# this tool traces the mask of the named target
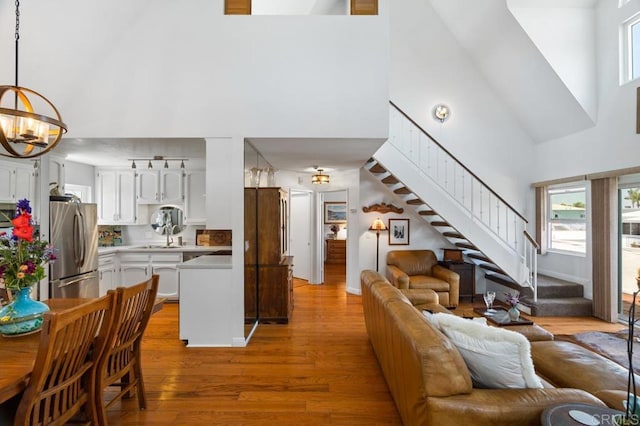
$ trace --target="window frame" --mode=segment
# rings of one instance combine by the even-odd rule
[[[640,25],[640,11],[627,19],[621,24],[620,31],[620,43],[621,65],[620,80],[621,78],[621,85],[634,81],[640,78],[640,69],[638,70],[638,74],[635,78],[633,67],[634,58],[632,34],[632,28],[636,25]],[[640,57],[640,46],[637,47],[638,54]]]
[[[585,257],[588,249],[588,190],[586,182],[575,183],[575,182],[570,184],[551,186],[546,190],[546,209],[545,213],[546,219],[546,252],[557,253]],[[583,218],[553,218],[553,209],[552,196],[561,193],[573,193],[583,192],[584,196],[584,202],[585,206]],[[553,247],[553,224],[582,224],[584,228],[584,250],[575,250]]]

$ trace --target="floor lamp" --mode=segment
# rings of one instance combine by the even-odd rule
[[[378,272],[379,268],[379,242],[380,232],[382,231],[386,231],[388,230],[384,223],[379,219],[381,218],[376,218],[376,219],[372,224],[369,229],[371,231],[375,231],[377,240],[376,241],[376,272]]]

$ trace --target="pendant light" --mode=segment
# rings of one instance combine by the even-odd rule
[[[316,174],[312,175],[312,184],[329,184],[330,180],[330,179],[329,175],[321,173],[325,170],[314,165],[314,167],[317,172]]]
[[[19,0],[15,0],[15,7],[16,22],[15,31],[15,85],[0,85],[0,145],[4,148],[0,152],[1,156],[16,158],[32,158],[40,156],[53,149],[67,130],[66,124],[62,122],[61,116],[55,106],[44,96],[30,89],[19,86],[18,81],[19,23],[20,24]],[[37,106],[38,111],[34,111]]]

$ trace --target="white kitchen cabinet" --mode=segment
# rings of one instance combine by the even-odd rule
[[[185,223],[189,225],[206,223],[206,172],[203,170],[186,170],[184,179],[185,183]]]
[[[182,262],[182,253],[178,252],[168,253],[161,253],[150,251],[136,251],[136,252],[120,254],[121,285],[126,286],[134,285],[148,279],[154,274],[159,275],[159,286],[157,296],[171,300],[178,300],[179,296],[178,287],[178,271],[176,265]]]
[[[29,199],[33,204],[35,201],[35,171],[33,167],[33,162],[24,162],[20,163],[6,162],[0,162],[0,182],[3,182],[0,186],[0,202],[14,203],[21,199]]]
[[[151,277],[151,268],[149,262],[134,262],[120,261],[120,280],[122,286],[129,287],[147,280]]]
[[[112,254],[99,256],[99,265],[98,269],[99,281],[99,296],[104,296],[107,292],[107,291],[115,288],[120,285],[116,274],[117,270],[116,263],[116,257],[113,253]]]
[[[138,204],[155,204],[159,203],[174,204],[180,204],[184,202],[183,173],[183,169],[173,169],[151,170],[147,169],[138,171],[136,188],[137,192],[136,196]]]
[[[65,181],[66,177],[65,168],[64,158],[53,156],[49,156],[49,184],[54,183],[58,186],[58,190],[61,194],[65,194]]]
[[[96,175],[96,196],[98,207],[98,223],[102,225],[127,224],[133,224],[146,223],[146,217],[139,221],[137,217],[136,202],[135,183],[136,179],[134,171],[129,170],[99,169]]]

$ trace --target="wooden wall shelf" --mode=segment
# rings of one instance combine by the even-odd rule
[[[378,212],[383,214],[391,212],[401,214],[399,213],[403,213],[404,209],[397,207],[392,204],[381,203],[377,203],[367,207],[363,207],[363,212],[367,213],[370,212]]]

